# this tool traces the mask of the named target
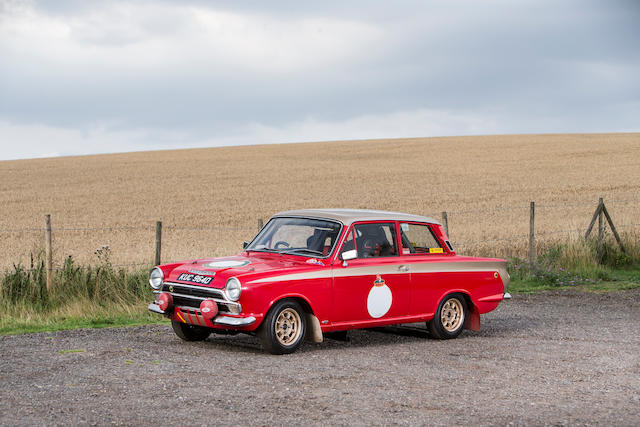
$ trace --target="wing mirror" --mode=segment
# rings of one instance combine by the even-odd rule
[[[345,251],[341,253],[341,258],[343,261],[343,267],[347,267],[347,261],[349,260],[356,259],[357,257],[357,252],[356,248],[351,250]]]
[[[249,242],[245,241],[243,241],[243,246],[242,244],[243,249],[246,249],[249,244]]]

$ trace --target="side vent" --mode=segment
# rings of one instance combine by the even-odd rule
[[[452,245],[449,240],[446,240],[445,243],[449,249],[449,250],[453,252],[454,250],[452,246]]]

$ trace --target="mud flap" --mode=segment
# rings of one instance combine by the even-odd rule
[[[464,328],[475,331],[479,331],[481,328],[481,321],[479,312],[476,306],[472,303],[470,308],[471,313],[470,314],[465,321]]]
[[[320,323],[316,316],[307,312],[307,322],[308,328],[305,339],[308,341],[319,343],[323,342],[323,335]]]

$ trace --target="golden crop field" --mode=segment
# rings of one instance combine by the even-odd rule
[[[267,220],[271,214],[285,209],[339,207],[393,210],[435,216],[439,221],[441,211],[448,211],[451,238],[460,253],[525,254],[529,227],[529,201],[536,201],[536,229],[540,240],[565,239],[567,230],[585,230],[601,196],[622,232],[638,232],[640,220],[640,133],[607,134],[520,135],[372,140],[230,147],[8,161],[0,161],[0,269],[18,262],[28,264],[29,254],[44,248],[44,215],[52,214],[54,261],[58,266],[69,255],[81,263],[97,263],[96,249],[108,244],[114,265],[153,262],[156,220],[163,221],[163,261],[239,253],[242,241],[251,239],[256,232],[258,219]]]

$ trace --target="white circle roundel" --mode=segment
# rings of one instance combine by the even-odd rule
[[[211,262],[204,264],[205,267],[222,269],[223,268],[228,268],[241,267],[249,264],[250,262],[249,261],[229,260],[224,260],[222,261],[217,261]]]
[[[375,318],[379,318],[385,315],[392,305],[392,292],[380,275],[377,275],[375,282],[368,295],[367,302],[367,308],[371,317]]]

